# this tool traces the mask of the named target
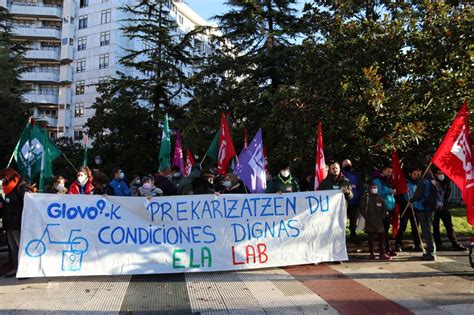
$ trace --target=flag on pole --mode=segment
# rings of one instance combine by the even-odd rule
[[[403,173],[398,155],[396,150],[392,150],[391,160],[392,172],[391,185],[397,195],[405,194],[408,190],[405,178]],[[400,209],[399,204],[400,203],[396,202],[391,224],[392,224],[392,237],[395,238],[397,237],[399,226],[399,219]]]
[[[316,154],[316,160],[314,178],[315,176],[314,185],[314,190],[317,190],[321,182],[326,178],[327,174],[325,161],[324,152],[322,133],[322,126],[321,122],[319,122],[318,127],[318,136]]]
[[[457,185],[462,192],[463,199],[466,205],[467,222],[474,227],[474,175],[472,163],[473,159],[471,148],[469,122],[469,116],[467,100],[462,106],[434,156],[432,162],[447,176]]]
[[[184,165],[183,158],[182,143],[181,139],[180,130],[178,129],[176,137],[176,141],[175,146],[173,158],[173,165],[179,166],[181,174],[184,174]]]
[[[189,176],[192,167],[195,163],[194,157],[193,156],[189,148],[187,150],[186,158],[186,162],[184,176]]]
[[[215,161],[218,161],[219,149],[220,129],[219,129],[216,133],[213,139],[213,140],[208,148],[205,155]],[[229,126],[231,125],[231,121],[230,114],[228,114],[226,119]]]
[[[230,129],[225,116],[222,112],[221,119],[221,123],[219,139],[218,162],[218,174],[225,175],[227,171],[228,164],[232,157],[236,155],[235,147],[234,147],[230,133]]]
[[[83,162],[83,167],[86,167],[88,163],[88,135],[85,135],[84,140],[84,146],[85,146]]]
[[[171,145],[170,133],[168,121],[168,114],[166,114],[165,117],[163,129],[159,155],[159,163],[160,165],[158,169],[163,170],[170,167],[170,163]]]
[[[17,164],[19,172],[26,180],[31,181],[36,175],[40,174],[40,191],[44,191],[44,185],[52,179],[53,172],[52,167],[52,162],[59,157],[61,153],[54,143],[49,137],[46,131],[43,130],[39,125],[32,122],[28,122],[14,150],[14,158]]]
[[[264,193],[266,189],[266,179],[264,151],[261,130],[259,130],[247,149],[243,149],[239,156],[238,163],[235,168],[235,172],[244,183],[250,191],[252,193]]]

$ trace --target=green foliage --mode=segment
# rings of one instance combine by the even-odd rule
[[[5,8],[0,7],[0,134],[2,138],[0,142],[0,168],[5,167],[27,121],[28,113],[28,107],[24,104],[21,96],[24,92],[24,88],[19,78],[21,71],[21,59],[25,49],[19,43],[12,40],[11,17]]]
[[[301,19],[297,20],[291,10],[285,10],[292,1],[269,1],[229,1],[233,9],[220,17],[223,47],[222,53],[207,61],[207,66],[198,85],[195,97],[190,104],[189,117],[193,119],[185,133],[197,142],[209,142],[210,135],[218,127],[219,111],[229,111],[235,119],[233,128],[242,137],[242,128],[247,127],[251,135],[262,126],[264,142],[268,145],[270,163],[283,158],[292,159],[294,168],[311,173],[314,167],[316,127],[318,121],[322,120],[326,160],[351,158],[359,170],[367,172],[387,159],[391,150],[397,149],[406,162],[417,162],[436,149],[463,101],[472,99],[473,87],[472,72],[473,50],[473,9],[468,5],[460,7],[439,2],[423,1],[411,3],[387,1],[315,1],[306,4]],[[291,41],[302,31],[301,41]],[[200,145],[201,150],[205,150],[205,145]]]

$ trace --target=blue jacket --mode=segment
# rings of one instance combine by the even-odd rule
[[[108,191],[113,190],[113,195],[118,196],[131,196],[131,191],[125,182],[122,180],[113,179],[109,184],[110,190]]]
[[[395,205],[395,200],[392,188],[384,181],[383,182],[381,178],[377,178],[372,181],[372,184],[377,185],[378,189],[378,193],[384,200],[386,204],[388,211],[392,213],[394,211]]]
[[[428,198],[431,187],[431,182],[427,178],[423,180],[414,181],[410,180],[407,180],[408,191],[405,195],[407,200],[411,202],[415,211],[428,211],[434,209],[426,209],[424,205],[425,198]]]
[[[358,174],[354,171],[343,171],[343,175],[348,179],[351,184],[351,188],[353,193],[353,197],[349,201],[349,206],[353,206],[357,205],[361,196],[364,191],[363,187],[362,187],[360,179]]]

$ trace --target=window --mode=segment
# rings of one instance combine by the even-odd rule
[[[83,8],[88,6],[88,0],[80,0],[80,8]]]
[[[178,22],[179,24],[183,24],[184,22],[183,16],[182,15],[178,15]]]
[[[85,81],[78,81],[76,84],[76,95],[80,95],[85,93]]]
[[[76,105],[75,103],[74,112],[74,117],[80,117],[84,116],[84,104],[82,103],[77,103]]]
[[[105,46],[110,44],[110,32],[108,31],[106,32],[101,32],[100,35],[100,46]]]
[[[110,77],[109,76],[105,76],[103,77],[99,77],[98,82],[99,85],[102,84],[106,83],[110,81]]]
[[[99,69],[106,68],[109,66],[109,54],[103,54],[99,56]]]
[[[77,50],[79,51],[84,50],[86,49],[87,39],[87,37],[85,36],[83,37],[79,37],[78,40]]]
[[[111,23],[111,9],[106,9],[108,10],[102,10],[101,13],[101,24]]]
[[[83,29],[87,28],[88,16],[86,15],[82,16],[80,16],[79,19],[79,29]]]
[[[74,130],[74,140],[82,140],[83,136],[83,132],[82,127],[75,127]]]
[[[86,63],[86,59],[84,58],[82,58],[77,60],[76,68],[76,72],[81,72],[85,71]]]

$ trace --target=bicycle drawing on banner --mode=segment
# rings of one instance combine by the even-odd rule
[[[69,233],[67,240],[56,240],[52,239],[50,229],[53,227],[60,227],[60,224],[47,224],[45,229],[39,239],[34,239],[28,242],[25,249],[27,256],[34,258],[38,258],[45,254],[47,250],[47,245],[69,245],[68,249],[62,250],[62,260],[61,269],[64,271],[80,271],[82,267],[82,263],[83,257],[89,246],[88,240],[81,236],[77,236],[81,229],[72,229]]]

